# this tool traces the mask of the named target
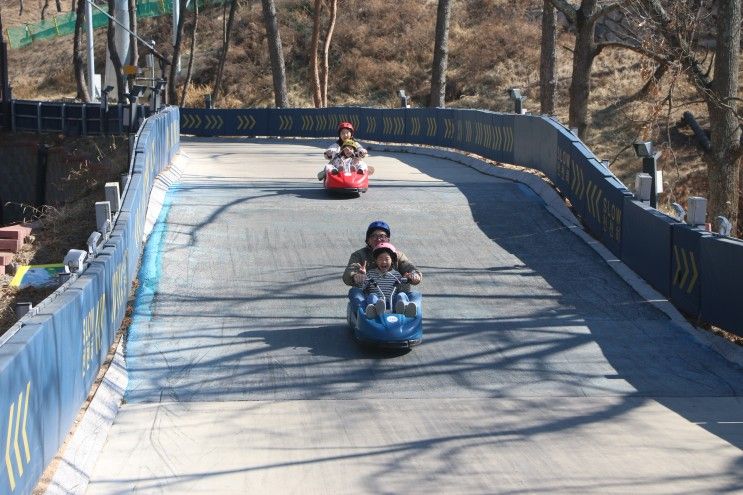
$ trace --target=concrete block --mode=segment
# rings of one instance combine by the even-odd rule
[[[31,228],[20,225],[11,225],[11,226],[0,227],[0,239],[19,239],[22,241],[31,234]]]
[[[20,249],[23,244],[23,241],[19,239],[4,239],[0,238],[0,250],[5,251],[16,252]]]
[[[0,252],[0,266],[4,266],[9,264],[12,260],[14,255],[14,253],[10,252]]]

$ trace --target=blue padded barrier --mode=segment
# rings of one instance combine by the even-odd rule
[[[60,289],[38,306],[35,313],[24,318],[0,339],[0,438],[7,454],[0,466],[0,493],[19,494],[31,493],[44,468],[56,453],[94,380],[124,316],[128,293],[135,276],[140,252],[147,205],[153,178],[168,164],[179,142],[177,134],[178,109],[169,109],[147,120],[137,142],[133,168],[138,171],[132,174],[122,201],[122,210],[116,217],[112,232],[96,257],[91,259],[84,272],[65,289]]]
[[[605,168],[581,142],[571,142],[568,146],[563,136],[558,135],[558,154],[556,164],[556,175],[553,180],[557,186],[570,201],[576,214],[580,217],[589,231],[606,245],[615,254],[621,258],[622,229],[623,213],[625,199],[633,195]]]
[[[700,316],[706,321],[743,337],[743,306],[742,302],[743,286],[743,240],[714,236],[706,236],[701,239],[701,265],[703,269],[700,274],[702,292]]]
[[[546,117],[525,115],[520,118],[514,118],[514,139],[513,162],[525,166],[539,170],[549,177],[555,177],[557,173],[557,157],[554,152],[557,148],[557,138],[559,132]]]
[[[671,244],[672,226],[681,225],[678,221],[652,208],[646,203],[635,201],[628,197],[625,201],[624,212],[624,218],[622,224],[622,260],[635,272],[643,278],[653,287],[666,297],[670,297],[671,274]]]
[[[709,232],[681,224],[672,226],[671,264],[671,283],[670,298],[674,305],[689,315],[696,318],[700,313],[700,305],[702,296],[700,275],[704,270],[701,254],[701,243],[703,238],[713,236]]]

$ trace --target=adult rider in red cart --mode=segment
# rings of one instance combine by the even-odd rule
[[[382,221],[374,221],[368,225],[365,239],[367,244],[362,248],[352,253],[342,277],[345,284],[352,287],[348,293],[349,299],[360,307],[364,308],[365,296],[361,287],[366,279],[366,270],[375,266],[373,251],[376,245],[382,242],[390,242],[391,230],[388,224]],[[397,250],[397,261],[394,267],[408,280],[411,285],[418,285],[422,280],[422,274],[403,252]],[[413,291],[410,295],[410,302],[414,303],[417,309],[417,315],[421,316],[421,292]]]

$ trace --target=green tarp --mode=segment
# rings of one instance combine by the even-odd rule
[[[33,23],[7,28],[5,34],[10,48],[14,49],[29,45],[37,40],[48,39],[53,37],[70,35],[74,33],[76,18],[75,12],[68,12],[53,16],[53,18]],[[139,0],[137,4],[137,17],[143,19],[172,13],[172,0]],[[107,26],[108,20],[106,14],[93,7],[93,24],[95,29]],[[231,2],[231,0],[198,0],[199,8],[218,6]],[[107,4],[97,4],[102,10],[107,11]],[[193,0],[189,0],[189,9],[193,8]]]

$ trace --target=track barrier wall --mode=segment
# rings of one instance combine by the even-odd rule
[[[444,147],[474,153],[488,159],[537,169],[546,175],[572,205],[573,211],[592,235],[690,317],[743,336],[743,306],[738,302],[743,286],[743,242],[685,225],[637,200],[573,133],[551,117],[453,109],[383,109],[350,107],[318,109],[218,109],[169,108],[147,119],[139,131],[127,184],[122,194],[122,204],[109,238],[81,275],[53,294],[0,340],[0,493],[30,493],[44,469],[59,448],[91,386],[124,315],[128,295],[142,251],[146,211],[154,179],[178,152],[180,133],[209,136],[335,137],[338,121],[352,121],[363,140]]]
[[[520,115],[479,110],[416,108],[383,109],[355,107],[337,107],[321,109],[181,109],[181,133],[204,136],[336,137],[337,122],[352,121],[361,140],[438,146],[476,154],[491,160],[534,168],[545,174],[571,204],[573,213],[582,221],[585,229],[690,318],[719,326],[743,337],[743,304],[738,303],[743,285],[743,242],[686,225],[634,199],[633,195],[575,135],[552,117],[533,115]]]
[[[59,289],[0,338],[0,494],[30,494],[46,466],[59,449],[91,387],[124,317],[130,288],[137,274],[137,267],[143,244],[143,234],[149,197],[154,179],[172,160],[179,147],[179,110],[172,106],[146,120],[137,138],[127,183],[122,194],[122,207],[116,217],[109,237],[101,246],[97,255],[91,258],[83,272]]]

